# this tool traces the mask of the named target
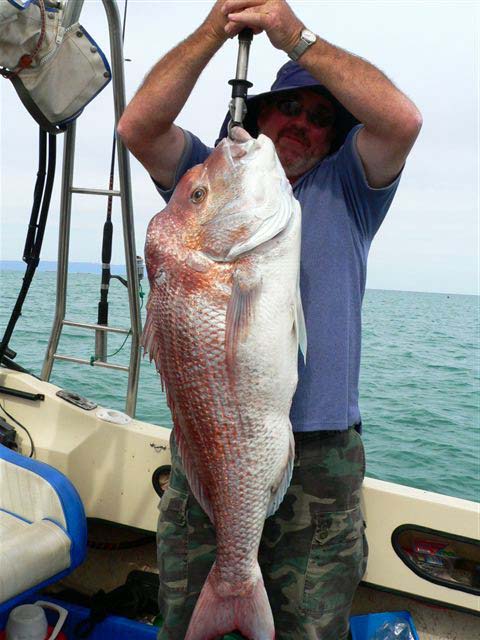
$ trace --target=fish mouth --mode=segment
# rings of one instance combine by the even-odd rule
[[[231,131],[231,140],[238,143],[248,142],[248,141],[253,139],[251,135],[243,128],[239,126],[234,126]]]
[[[245,161],[246,157],[250,160],[253,152],[257,149],[256,141],[246,130],[238,126],[232,128],[229,137],[224,140],[224,146],[229,162],[232,166],[238,162]]]
[[[291,192],[291,187],[277,154],[273,141],[263,133],[256,138],[252,137],[245,129],[238,127],[233,127],[229,137],[224,139],[217,149],[221,150],[225,162],[224,169],[226,178],[233,181],[235,196],[223,205],[221,210],[209,222],[223,218],[238,216],[248,213],[247,219],[261,219],[266,216],[264,210],[269,208],[269,197],[275,192],[279,198],[281,193],[289,199]]]
[[[252,163],[263,169],[268,171],[274,169],[277,163],[277,158],[275,148],[273,143],[267,136],[260,134],[257,138],[253,138],[246,130],[239,126],[232,128],[230,133],[231,137],[224,139],[224,148],[230,165],[233,167]]]
[[[256,138],[252,137],[245,129],[237,126],[232,128],[231,137],[225,138],[222,142],[222,152],[227,164],[226,169],[231,171],[231,176],[237,183],[242,185],[243,199],[248,198],[250,205],[256,208],[255,202],[260,203],[265,201],[267,185],[288,192],[290,188],[289,183],[277,153],[274,143],[268,136],[261,134]]]

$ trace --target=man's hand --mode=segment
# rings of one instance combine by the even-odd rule
[[[226,28],[229,22],[229,21],[223,9],[226,0],[216,0],[210,12],[204,21],[200,28],[205,35],[222,44],[232,36]]]
[[[285,0],[223,0],[222,12],[228,19],[225,30],[229,37],[233,37],[245,28],[251,28],[254,33],[266,32],[273,46],[286,52],[291,51],[297,43],[301,31],[304,27],[303,23],[299,20]]]
[[[229,20],[221,10],[226,0],[217,0],[201,25],[188,37],[160,60],[152,69],[120,119],[117,130],[126,145],[143,165],[154,179],[166,189],[172,186],[178,162],[182,155],[185,145],[184,133],[174,122],[187,100],[199,76],[211,58],[230,37],[226,29]]]

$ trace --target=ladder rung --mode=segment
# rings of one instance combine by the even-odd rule
[[[71,193],[86,194],[93,195],[116,196],[121,196],[121,192],[117,190],[100,189],[80,188],[74,187],[70,188]]]
[[[123,334],[129,334],[131,329],[116,328],[105,325],[101,325],[97,324],[76,322],[67,320],[63,320],[63,325],[73,326],[73,327],[90,329],[95,330],[104,331]]]
[[[94,366],[113,369],[129,372],[129,367],[125,366],[107,363],[99,361],[93,361],[93,363],[89,360],[68,356],[58,354],[54,354],[54,359],[59,360],[73,362],[79,364],[84,364],[90,366]]]

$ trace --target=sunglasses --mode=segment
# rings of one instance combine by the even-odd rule
[[[310,111],[304,108],[302,104],[297,100],[293,98],[286,98],[284,99],[280,99],[273,102],[274,106],[284,115],[291,117],[297,117],[305,111],[307,115],[307,119],[314,127],[323,128],[332,125],[335,119],[334,113],[324,107],[320,107],[315,111]]]

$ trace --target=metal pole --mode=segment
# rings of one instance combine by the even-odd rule
[[[71,356],[65,356],[61,354],[55,354],[55,359],[58,360],[70,362],[97,367],[107,368],[122,371],[128,371],[128,367],[121,365],[106,363],[96,360],[91,363],[87,360]]]
[[[84,0],[67,0],[64,11],[62,24],[64,27],[68,27],[78,21],[83,7]]]
[[[55,316],[48,346],[41,374],[42,379],[48,381],[50,378],[54,360],[54,355],[57,350],[62,327],[62,323],[65,317],[68,271],[72,195],[71,190],[74,166],[76,121],[69,125],[65,134],[63,158],[59,231],[59,249],[58,253]]]
[[[251,82],[247,81],[248,66],[250,46],[253,38],[253,31],[248,28],[242,30],[238,36],[239,46],[237,58],[236,75],[235,79],[228,81],[232,86],[232,96],[230,104],[230,110],[231,120],[228,127],[228,133],[231,134],[231,130],[235,125],[243,126],[243,121],[247,110],[246,106],[247,90],[253,86]]]
[[[129,298],[132,336],[126,406],[126,413],[133,417],[135,413],[137,397],[140,362],[140,354],[141,318],[140,313],[138,279],[136,264],[136,252],[129,158],[127,150],[121,139],[117,136],[117,151],[122,210],[122,216]],[[112,69],[112,75],[115,115],[115,127],[125,108],[125,93],[123,47],[120,19],[118,8],[114,0],[102,0],[106,11],[109,28]]]

